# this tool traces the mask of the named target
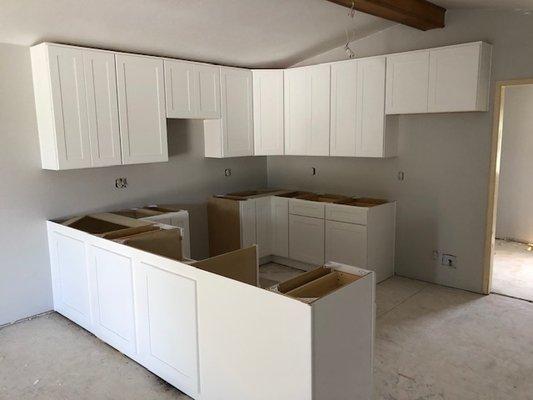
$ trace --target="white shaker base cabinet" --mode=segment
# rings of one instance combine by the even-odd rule
[[[367,265],[367,237],[366,226],[333,221],[325,221],[325,259],[341,263],[352,263],[348,265]]]
[[[312,264],[324,264],[324,220],[316,218],[297,215],[289,215],[289,258],[294,260]]]
[[[163,60],[153,57],[132,55],[116,54],[117,72],[118,98],[123,164],[132,164],[168,161],[167,131],[166,120]]]
[[[326,265],[324,274],[307,277],[294,290],[316,290],[313,300],[279,289],[267,290],[245,282],[242,274],[257,273],[257,252],[254,246],[190,265],[95,236],[54,222],[47,222],[55,309],[196,400],[231,399],[264,400],[274,398],[281,400],[318,400],[341,399],[372,400],[372,361],[375,309],[374,302],[375,280],[371,271],[338,264]],[[328,282],[339,286],[339,290],[330,290]]]

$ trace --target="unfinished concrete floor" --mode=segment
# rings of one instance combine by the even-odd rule
[[[533,301],[533,253],[528,245],[512,241],[496,240],[493,267],[492,290],[493,292],[531,301]]]
[[[377,294],[378,313],[375,352],[375,398],[382,400],[508,400],[533,399],[533,304],[523,301],[497,295],[483,296],[399,277],[395,277],[378,285]],[[183,399],[189,398],[63,317],[55,313],[0,329],[0,400],[47,399],[97,400],[104,399],[150,400]],[[276,275],[266,269],[267,279],[276,280]],[[271,392],[266,390],[265,399],[271,399]],[[290,269],[282,272],[290,274]]]

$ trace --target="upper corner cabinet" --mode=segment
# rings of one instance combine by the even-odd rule
[[[254,122],[254,155],[258,156],[265,155],[284,155],[284,74],[283,70],[253,70],[253,108],[254,112],[253,116]]]
[[[121,158],[114,53],[46,43],[31,47],[32,69],[42,164],[43,169],[61,170],[105,166],[122,164]]]
[[[165,81],[166,105],[166,114],[168,118],[211,119],[215,119],[220,118],[220,67],[206,64],[178,60],[164,59]]]
[[[221,109],[221,118],[217,120],[204,120],[205,157],[222,158],[248,156],[252,156],[254,152],[253,123],[252,74],[250,70],[237,68],[220,67]]]
[[[483,42],[469,43],[387,56],[387,95],[386,110],[387,114],[487,111],[490,82],[491,60],[492,46]]]
[[[165,101],[163,60],[153,57],[136,55],[116,54],[118,97],[123,164],[130,164],[158,162],[168,161],[167,135]]]

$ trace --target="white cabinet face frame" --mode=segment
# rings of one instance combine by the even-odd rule
[[[119,120],[117,97],[116,70],[114,54],[108,52],[84,50],[83,55],[87,97],[89,129],[90,144],[92,161],[92,166],[97,167],[120,165],[122,161],[120,143]]]
[[[429,50],[424,50],[387,56],[387,74],[386,87],[387,93],[386,114],[400,114],[423,113],[428,112],[429,67]]]
[[[264,257],[272,254],[272,207],[271,202],[273,197],[268,196],[255,199],[256,207],[256,244],[258,245],[259,257]]]
[[[272,250],[272,255],[288,258],[289,256],[289,227],[288,223],[289,213],[289,199],[276,196],[272,196],[271,203],[272,208],[271,213],[272,223],[271,230],[272,240],[271,238]]]
[[[159,162],[168,161],[168,154],[166,120],[163,60],[156,58],[132,55],[116,54],[118,95],[122,152],[123,164],[129,164]]]
[[[50,66],[51,91],[58,161],[58,169],[86,168],[91,166],[91,157],[84,70],[83,51],[79,49],[52,45],[48,47],[48,54]]]
[[[284,155],[284,75],[283,70],[253,70],[253,82],[254,134],[254,155]]]

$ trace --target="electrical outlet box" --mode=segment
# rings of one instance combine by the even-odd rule
[[[443,254],[441,258],[441,264],[444,266],[452,268],[456,268],[457,264],[457,257],[454,255],[447,254]]]
[[[121,178],[117,178],[115,181],[115,188],[120,189],[126,189],[128,185],[127,178],[123,177]]]

